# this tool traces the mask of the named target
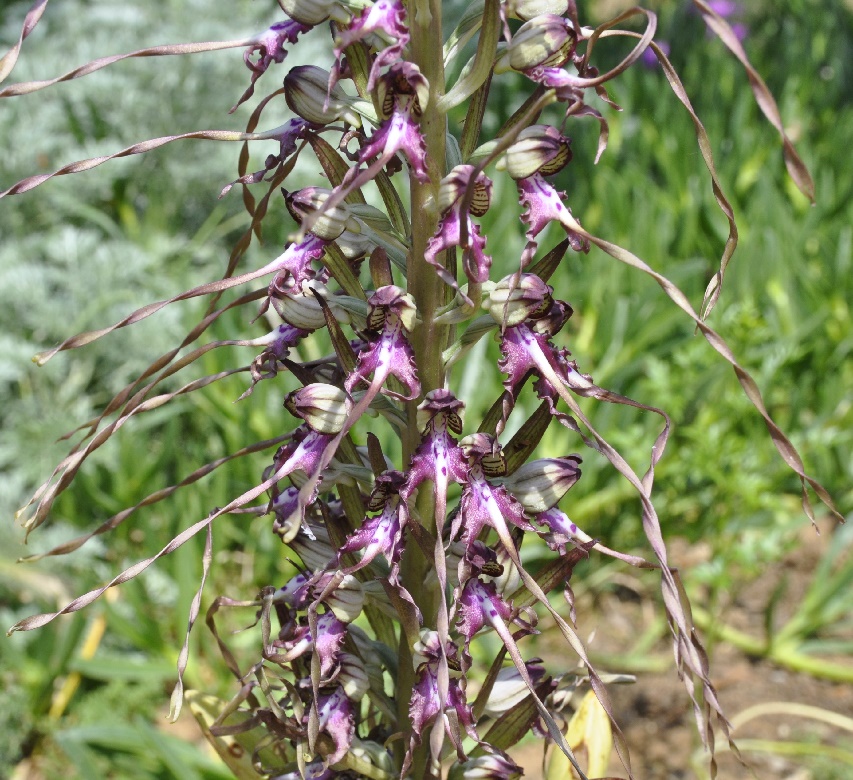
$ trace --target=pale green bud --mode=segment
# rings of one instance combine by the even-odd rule
[[[284,406],[294,415],[302,418],[311,429],[322,434],[336,434],[342,430],[351,412],[353,404],[349,394],[334,385],[319,383],[312,383],[286,396]]]
[[[412,651],[413,668],[416,670],[420,665],[429,661],[434,658],[440,647],[440,638],[436,631],[426,628],[422,628],[419,633],[419,639],[413,644]]]
[[[552,302],[551,295],[552,289],[535,274],[524,274],[519,275],[510,275],[499,281],[490,292],[483,305],[496,322],[512,328],[530,318],[548,312]]]
[[[279,5],[290,18],[303,24],[313,26],[320,24],[329,18],[336,4],[335,0],[279,0]]]
[[[328,87],[330,74],[321,68],[311,65],[293,67],[284,79],[285,97],[288,106],[299,116],[308,121],[318,125],[325,125],[341,119],[356,127],[361,127],[361,117],[351,108],[351,99],[337,83],[329,94]]]
[[[576,38],[570,22],[564,18],[555,14],[541,14],[524,23],[513,36],[511,41],[496,62],[495,72],[500,73],[511,69],[523,72],[536,67],[559,67],[567,61],[573,52],[576,44]]]
[[[491,753],[470,760],[462,764],[454,764],[450,771],[449,780],[514,780],[523,774],[523,770],[508,758],[496,753]]]
[[[360,658],[353,654],[344,652],[339,655],[339,671],[335,681],[340,684],[348,698],[356,702],[360,701],[369,690],[370,682],[365,667]]]
[[[300,558],[307,569],[313,571],[325,569],[330,560],[334,559],[335,552],[330,543],[327,530],[323,525],[312,524],[309,520],[308,525],[315,538],[311,539],[305,534],[299,534],[287,542]],[[297,525],[297,531],[301,527]]]
[[[463,164],[455,167],[440,181],[438,200],[438,206],[441,213],[445,212],[464,196],[469,186],[470,181],[475,169],[472,165]],[[491,198],[492,184],[490,179],[480,172],[473,183],[473,195],[470,208],[470,213],[475,216],[482,216],[488,210]]]
[[[360,740],[355,737],[349,751],[352,755],[365,760],[370,764],[388,774],[393,774],[393,766],[391,757],[386,749],[381,745],[375,742],[367,740]]]
[[[324,601],[340,621],[347,623],[351,623],[361,614],[364,603],[364,595],[361,584],[353,575],[346,575],[341,583]]]
[[[523,465],[511,476],[504,480],[505,486],[522,505],[527,512],[534,514],[544,512],[556,505],[569,489],[577,482],[581,474],[579,466],[581,459],[577,454],[560,458],[544,458],[531,461]]]
[[[549,14],[561,16],[564,15],[568,8],[568,0],[507,0],[505,4],[507,15],[526,21],[543,14]]]
[[[311,331],[321,329],[327,325],[321,306],[310,289],[315,289],[327,302],[336,319],[342,323],[347,323],[351,320],[348,312],[336,303],[334,298],[323,284],[314,280],[303,283],[302,290],[298,292],[294,290],[288,294],[272,300],[274,307],[283,320],[296,327]]]
[[[500,161],[499,167],[504,169],[515,179],[525,179],[537,173],[546,176],[559,172],[572,158],[571,139],[561,134],[556,128],[546,125],[531,125],[520,132],[516,141],[510,146],[505,155]]]
[[[288,209],[295,220],[300,223],[309,215],[320,209],[331,194],[331,190],[319,187],[307,187],[287,195],[285,201]],[[351,213],[346,203],[340,203],[332,208],[324,211],[312,224],[310,232],[320,238],[330,241],[337,239],[348,227],[352,219]]]

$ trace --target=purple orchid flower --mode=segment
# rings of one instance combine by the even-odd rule
[[[429,84],[416,65],[408,62],[399,61],[394,63],[388,71],[379,78],[377,100],[382,121],[375,132],[359,152],[358,159],[359,164],[349,169],[322,211],[337,207],[354,190],[373,180],[382,169],[394,160],[401,151],[410,164],[412,175],[423,184],[429,180],[426,167],[426,144],[417,119],[429,100]],[[303,230],[314,230],[313,224],[322,215],[318,213],[308,219],[303,226]],[[366,168],[361,169],[361,165],[376,157]]]
[[[527,178],[518,180],[519,203],[526,208],[520,219],[529,227],[526,233],[527,243],[521,257],[521,268],[526,267],[532,260],[538,246],[536,238],[546,226],[555,221],[562,225],[574,251],[589,252],[589,241],[574,231],[566,216],[571,216],[571,211],[563,202],[565,192],[559,192],[538,173]]]
[[[368,91],[372,91],[382,68],[402,59],[404,49],[408,45],[410,38],[406,20],[406,8],[400,0],[378,0],[352,19],[346,29],[342,30],[335,43],[336,66],[330,80],[330,91],[337,80],[344,49],[356,42],[366,39],[379,41],[382,47],[376,55],[372,65],[367,86]],[[395,41],[389,45],[384,45],[387,40]]]
[[[355,735],[354,707],[352,703],[341,687],[337,687],[331,694],[321,695],[318,701],[319,730],[328,734],[334,742],[335,748],[334,752],[325,757],[326,765],[332,765],[342,760],[350,748]]]
[[[280,362],[289,357],[290,349],[298,344],[305,337],[310,332],[284,322],[268,334],[263,340],[267,345],[263,351],[253,360],[250,367],[251,385],[237,400],[242,400],[252,393],[257,383],[263,380],[275,377],[279,370]]]
[[[411,330],[415,323],[416,308],[412,297],[399,287],[390,285],[378,288],[368,301],[370,308],[367,322],[369,331],[375,334],[367,347],[360,353],[356,367],[345,381],[345,389],[351,393],[360,382],[369,383],[368,395],[375,396],[389,376],[394,376],[402,383],[406,391],[405,395],[386,389],[385,394],[401,400],[412,400],[420,394],[420,383],[417,377],[417,369],[412,348],[405,336],[405,331]],[[367,380],[372,373],[373,379]]]
[[[256,82],[266,71],[273,62],[278,63],[283,62],[287,55],[286,44],[295,44],[299,35],[310,30],[310,26],[292,20],[288,20],[273,25],[267,30],[254,38],[252,44],[244,53],[243,58],[247,66],[252,72],[250,85],[229,113],[233,113],[242,103],[251,98],[254,92]],[[257,60],[253,61],[252,57],[255,53],[259,54]]]
[[[377,485],[371,498],[371,507],[376,506],[377,497],[382,510],[376,517],[365,519],[361,527],[350,535],[337,555],[336,566],[340,566],[342,556],[359,551],[364,551],[361,560],[352,566],[340,570],[347,574],[351,574],[369,565],[380,554],[384,555],[392,569],[398,566],[402,550],[402,536],[408,517],[406,503],[400,499],[399,491],[405,480],[405,475],[398,471],[388,471],[376,478]]]
[[[304,138],[307,130],[318,127],[300,118],[294,118],[275,130],[264,133],[262,137],[279,142],[279,155],[268,155],[265,161],[264,168],[253,173],[244,175],[226,185],[221,191],[218,197],[223,198],[235,184],[256,184],[263,180],[267,174],[285,162],[297,149],[296,141]]]
[[[480,216],[486,213],[490,204],[492,181],[481,172],[472,180],[475,169],[473,165],[458,165],[441,181],[438,200],[441,216],[436,233],[428,242],[424,257],[436,270],[439,277],[455,290],[460,291],[456,280],[437,259],[438,254],[452,247],[459,246],[463,249],[463,269],[470,282],[481,283],[488,280],[492,259],[485,254],[486,238],[480,234],[480,227],[471,220],[471,215]],[[470,208],[462,213],[463,204],[469,187],[474,190]],[[466,302],[471,306],[471,299],[463,295]]]
[[[465,638],[466,649],[475,634],[487,625],[494,626],[499,619],[504,623],[509,620],[512,614],[512,607],[499,596],[493,582],[484,582],[478,577],[473,577],[466,582],[458,599],[458,615],[456,627]]]
[[[508,491],[504,486],[493,484],[487,479],[487,475],[499,476],[506,472],[500,446],[494,437],[484,433],[477,433],[464,438],[460,443],[469,463],[467,479],[460,501],[460,510],[453,523],[451,535],[454,539],[463,527],[462,541],[467,545],[472,545],[484,527],[492,527],[500,531],[508,523],[524,530],[535,530],[525,516],[523,507]]]
[[[273,643],[275,647],[283,649],[285,653],[272,656],[270,660],[280,663],[289,663],[315,649],[320,659],[322,678],[328,677],[337,666],[337,659],[346,637],[346,625],[337,618],[333,612],[329,611],[317,617],[316,637],[311,631],[307,618],[302,618],[297,626],[286,639],[278,639]]]
[[[457,751],[460,761],[466,758],[461,742],[461,736],[444,713],[448,709],[454,709],[458,720],[470,737],[476,741],[480,740],[475,728],[472,709],[467,703],[460,681],[456,676],[447,679],[445,696],[442,701],[439,671],[443,658],[451,668],[459,669],[458,650],[450,640],[446,641],[442,650],[442,642],[437,632],[424,629],[419,642],[414,646],[415,658],[418,663],[416,680],[410,700],[409,715],[412,728],[411,737],[401,776],[405,776],[415,747],[421,743],[424,731],[437,717],[442,719],[436,723],[443,723],[442,734],[446,732]]]
[[[408,502],[410,495],[425,481],[432,481],[435,500],[446,502],[447,487],[450,481],[462,484],[466,481],[468,468],[464,453],[451,433],[460,434],[462,429],[459,413],[465,406],[449,390],[439,389],[428,393],[418,408],[419,422],[422,432],[422,439],[412,457],[406,482],[400,492],[402,500]],[[442,513],[438,527],[439,534],[445,519]]]
[[[278,481],[297,471],[301,471],[308,475],[314,474],[326,451],[330,444],[336,437],[332,435],[318,433],[303,425],[294,430],[291,440],[277,451],[272,465],[265,473],[265,479],[273,477]],[[289,487],[280,493],[277,486],[273,488],[273,498],[272,507],[276,512],[275,530],[285,543],[293,539],[300,528],[310,533],[305,522],[305,508],[309,502],[301,500],[301,492]],[[316,497],[317,484],[311,496]]]

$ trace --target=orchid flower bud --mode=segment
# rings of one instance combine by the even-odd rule
[[[570,22],[563,17],[553,14],[542,14],[525,22],[513,36],[504,53],[499,57],[495,66],[495,73],[505,72],[511,69],[522,72],[537,67],[559,67],[567,61],[574,51],[576,44],[576,37]]]
[[[287,395],[283,405],[295,416],[302,418],[311,429],[321,434],[335,434],[341,431],[352,409],[353,403],[348,393],[341,389],[332,385],[320,383],[313,383]]]
[[[417,670],[422,664],[436,660],[440,654],[440,638],[436,631],[426,628],[422,628],[419,634],[419,638],[414,644],[412,648],[412,657],[413,669]]]
[[[412,331],[417,323],[417,306],[412,295],[407,293],[401,288],[394,285],[388,285],[378,288],[368,302],[370,306],[367,322],[368,329],[373,330],[381,329],[388,313],[398,316],[404,328],[408,331]]]
[[[336,319],[340,322],[345,323],[349,322],[349,316],[345,309],[335,304],[334,297],[321,282],[314,280],[303,282],[301,289],[291,285],[282,296],[273,299],[273,306],[284,321],[295,327],[308,331],[320,330],[326,326],[326,321],[322,308],[311,290],[317,291],[327,302]]]
[[[361,614],[364,603],[364,595],[361,584],[356,578],[350,575],[346,575],[343,580],[334,591],[325,598],[324,602],[339,620],[346,623],[352,622]],[[319,595],[319,585],[317,589]]]
[[[367,740],[360,740],[355,738],[349,752],[355,756],[363,759],[375,767],[377,767],[388,775],[393,774],[393,765],[391,757],[386,749],[381,745],[373,741]]]
[[[514,593],[522,585],[520,574],[516,566],[511,564],[511,556],[501,541],[496,546],[496,561],[492,564],[488,564],[482,570],[482,574],[492,577],[492,582],[495,586],[498,593],[503,597],[507,597]]]
[[[507,15],[526,21],[530,20],[535,17],[544,14],[556,15],[561,16],[567,11],[569,5],[568,0],[507,0],[505,4]]]
[[[303,24],[313,26],[321,24],[329,18],[337,0],[279,0],[279,5],[290,18]]]
[[[565,457],[536,459],[521,466],[512,476],[505,479],[504,484],[529,514],[534,514],[546,511],[556,505],[569,489],[577,482],[581,474],[579,466],[581,459],[577,454]]]
[[[449,780],[514,780],[523,774],[523,770],[504,754],[490,753],[470,760],[461,764],[456,764],[450,769]]]
[[[319,209],[331,195],[331,190],[320,187],[307,187],[286,195],[286,206],[295,220],[301,223],[305,217]],[[352,216],[347,205],[342,202],[326,210],[315,220],[311,226],[310,232],[321,239],[332,241],[339,237],[347,227]]]
[[[365,667],[361,660],[355,655],[346,652],[340,654],[339,659],[340,668],[336,680],[337,684],[341,686],[344,692],[349,699],[355,702],[361,701],[369,689],[370,683]]]
[[[284,79],[285,97],[287,104],[294,113],[312,123],[318,125],[326,125],[341,119],[356,127],[361,127],[361,118],[351,107],[351,99],[337,83],[331,90],[328,89],[329,73],[321,68],[311,65],[293,67]]]
[[[445,212],[460,200],[467,190],[474,170],[474,165],[456,165],[440,182],[438,200],[439,211]],[[490,205],[492,189],[492,181],[480,171],[473,184],[474,190],[470,208],[470,213],[475,216],[481,216],[486,213]]]
[[[415,64],[408,62],[396,62],[390,70],[379,79],[377,86],[377,104],[380,110],[380,119],[388,119],[394,112],[395,108],[406,107],[417,117],[427,107],[429,99],[429,83]]]
[[[517,139],[509,148],[498,166],[504,168],[515,179],[525,179],[537,173],[546,176],[556,173],[572,160],[571,139],[563,135],[555,127],[544,125],[531,125],[520,132]]]
[[[548,312],[552,304],[552,288],[543,282],[538,276],[532,274],[509,275],[496,284],[483,304],[495,321],[508,327],[513,327],[520,324],[526,320]]]
[[[497,678],[490,693],[483,713],[495,718],[511,709],[529,695],[529,689],[515,666],[503,667],[498,673]],[[535,686],[545,675],[545,670],[540,658],[534,658],[524,664]]]
[[[506,463],[501,446],[494,437],[484,433],[473,433],[459,440],[459,445],[471,465],[479,465],[486,477],[502,476],[506,471]]]
[[[307,525],[314,538],[310,538],[307,532],[302,530],[293,538],[288,543],[291,549],[299,556],[306,568],[310,570],[321,570],[335,557],[335,552],[328,538],[328,533],[324,527],[307,524],[303,524],[303,528]],[[294,503],[298,494],[298,488],[288,488],[292,493]],[[282,495],[287,492],[283,491]]]
[[[456,398],[450,391],[443,389],[437,389],[427,393],[421,403],[417,408],[417,426],[419,431],[424,432],[432,419],[440,415],[446,423],[449,430],[458,435],[462,432],[462,423],[461,414],[465,404]]]

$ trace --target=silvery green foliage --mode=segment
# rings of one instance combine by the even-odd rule
[[[729,216],[704,133],[668,60],[653,42],[656,17],[634,8],[597,30],[583,26],[573,1],[473,3],[443,49],[449,68],[476,34],[477,50],[453,84],[444,83],[440,4],[423,0],[281,0],[284,18],[228,42],[163,45],[132,56],[174,55],[241,47],[248,82],[231,111],[250,101],[252,112],[245,131],[187,129],[19,181],[0,195],[22,194],[46,181],[191,138],[272,145],[262,166],[252,171],[246,154],[222,197],[239,184],[251,222],[221,277],[140,309],[103,330],[74,336],[38,356],[39,363],[144,319],[178,301],[212,295],[204,324],[185,339],[186,356],[172,350],[114,396],[104,413],[84,429],[72,453],[21,512],[28,532],[45,522],[56,497],[90,455],[131,418],[220,379],[214,375],[176,388],[170,382],[177,370],[218,346],[255,347],[244,398],[258,385],[291,374],[303,387],[281,395],[294,426],[238,453],[277,447],[257,483],[168,542],[159,552],[58,611],[21,620],[12,630],[30,630],[93,602],[109,587],[127,581],[201,531],[206,533],[203,587],[212,555],[213,530],[226,514],[261,514],[303,565],[287,583],[273,581],[250,603],[220,596],[208,616],[225,606],[254,607],[259,628],[256,661],[243,667],[217,634],[224,660],[240,684],[211,736],[258,731],[252,763],[259,774],[277,777],[517,777],[522,770],[504,752],[530,730],[553,741],[585,779],[559,724],[568,688],[591,686],[611,722],[618,752],[630,774],[628,757],[601,674],[592,666],[578,633],[570,580],[574,563],[595,552],[660,571],[664,602],[679,668],[696,711],[701,736],[712,750],[715,725],[729,733],[674,571],[670,569],[652,496],[654,473],[669,437],[667,412],[600,386],[570,355],[572,306],[562,298],[560,264],[567,252],[585,255],[593,246],[652,277],[734,369],[790,466],[832,507],[824,489],[805,473],[796,451],[770,419],[753,381],[676,285],[632,253],[586,231],[552,178],[572,163],[571,123],[593,120],[601,127],[599,157],[607,146],[606,112],[615,107],[605,87],[651,49],[658,57],[676,94],[693,116],[720,207]],[[558,504],[581,477],[582,456],[532,457],[549,425],[565,427],[567,444],[600,452],[636,489],[653,563],[611,549],[578,527]],[[641,477],[596,429],[580,399],[632,406],[659,416],[663,424]],[[504,390],[482,421],[466,420],[452,368],[487,333],[499,341]],[[509,277],[492,274],[493,247],[478,222],[490,209],[494,177],[506,177],[518,190],[517,227],[527,241]],[[495,138],[478,138],[489,85],[510,70],[526,78],[529,98]],[[539,631],[536,604],[563,635],[582,672],[561,681],[530,656],[524,638]],[[262,336],[247,330],[226,341],[193,346],[211,323],[239,305],[252,306],[272,325]],[[288,213],[297,226],[282,252],[247,254],[255,235]],[[617,67],[601,74],[592,51],[604,33],[629,37],[635,46]],[[472,646],[483,631],[497,635],[504,650],[490,671],[476,668]],[[553,553],[552,563],[535,575],[522,564],[520,547],[542,538]],[[290,55],[318,34],[327,38],[328,62],[306,68]],[[719,272],[709,285],[703,314],[714,308],[737,237],[733,222]],[[695,3],[711,26],[738,55],[732,30],[705,3]],[[303,161],[314,158],[324,174],[306,186],[290,184]],[[808,190],[808,174],[785,137],[787,161],[797,183]],[[541,402],[536,414],[518,422],[517,400],[525,393]],[[2,88],[0,98],[29,94],[48,86],[30,81]],[[175,717],[183,701],[184,644],[173,702]],[[567,615],[552,605],[547,593],[562,586],[568,603]],[[302,345],[331,350],[319,360],[297,360]],[[554,247],[539,247],[551,224],[566,237]],[[515,684],[510,702],[495,700],[497,680]],[[23,29],[26,38],[47,3],[36,2]],[[128,511],[111,518],[77,545],[127,519]],[[449,111],[468,103],[463,127],[448,122]],[[619,28],[633,16],[646,23],[640,35]],[[201,587],[190,613],[190,629],[200,613]],[[98,69],[91,65],[69,72],[68,81]],[[500,441],[514,413],[512,439]],[[484,681],[476,697],[468,689],[474,680]]]

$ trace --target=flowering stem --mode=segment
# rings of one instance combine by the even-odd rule
[[[444,372],[441,354],[447,343],[449,326],[436,323],[436,311],[445,302],[445,286],[424,258],[430,237],[435,233],[439,216],[437,202],[439,183],[445,173],[446,119],[436,108],[444,87],[444,64],[440,54],[443,46],[441,0],[411,0],[408,4],[412,59],[429,82],[429,100],[421,115],[420,126],[425,140],[428,181],[423,183],[410,176],[412,241],[407,270],[408,290],[415,298],[422,323],[411,335],[423,393],[443,387]],[[408,545],[401,568],[404,585],[414,597],[426,621],[431,621],[437,613],[438,600],[443,597],[437,584],[427,588],[424,584],[432,564],[416,545]],[[436,533],[432,490],[424,485],[419,493],[416,506],[420,520],[431,533]],[[409,427],[404,440],[405,458],[410,458],[421,439],[416,420],[417,400],[408,404]],[[402,652],[397,691],[411,690],[414,682],[413,671],[407,652]],[[422,747],[415,752],[412,775],[417,778],[428,776],[429,752]],[[408,720],[408,697],[399,696],[401,723]]]

